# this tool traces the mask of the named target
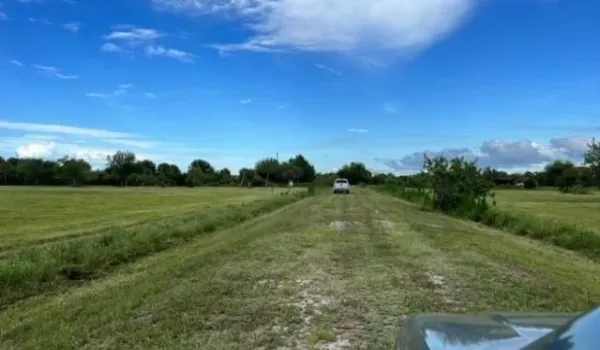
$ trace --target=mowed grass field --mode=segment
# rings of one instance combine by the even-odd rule
[[[371,190],[358,188],[350,195],[321,194],[278,206],[275,210],[237,224],[193,237],[184,244],[120,265],[97,278],[48,292],[11,304],[0,312],[0,349],[108,349],[365,349],[389,349],[406,314],[418,312],[550,311],[580,312],[600,302],[600,265],[571,252],[533,240],[436,213],[419,210],[418,206]],[[173,220],[168,227],[180,225],[182,230],[195,222]]]
[[[497,205],[499,209],[508,211],[519,214],[533,216],[546,220],[564,222],[578,226],[591,229],[600,232],[600,190],[587,195],[566,194],[562,193],[555,189],[517,190],[495,190]]]
[[[259,188],[252,189],[244,188],[130,188],[92,187],[79,188],[51,187],[0,187],[0,250],[10,245],[26,243],[31,241],[48,240],[65,236],[75,236],[114,227],[136,224],[141,222],[175,217],[228,204],[237,204],[272,197],[271,189]]]

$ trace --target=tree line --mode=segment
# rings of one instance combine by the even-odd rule
[[[352,162],[343,166],[336,172],[318,173],[312,163],[300,154],[282,162],[275,158],[265,158],[257,161],[253,168],[244,167],[235,175],[227,168],[217,169],[205,159],[194,159],[185,170],[180,169],[176,164],[164,163],[157,164],[150,160],[139,160],[132,151],[118,151],[106,158],[106,167],[102,169],[95,169],[85,160],[66,156],[57,160],[47,160],[39,158],[0,158],[0,183],[7,185],[69,185],[73,186],[92,185],[135,186],[258,186],[284,185],[291,181],[295,183],[314,183],[318,185],[331,185],[337,177],[347,178],[353,185],[367,184],[378,185],[396,181],[400,181],[414,187],[429,186],[425,169],[419,173],[414,175],[374,174],[362,162]],[[600,144],[593,140],[588,146],[583,165],[577,165],[567,160],[558,160],[547,165],[543,170],[535,172],[511,173],[488,167],[480,170],[484,179],[495,187],[507,187],[522,186],[528,188],[534,188],[538,186],[554,186],[566,192],[576,188],[584,188],[600,185]]]

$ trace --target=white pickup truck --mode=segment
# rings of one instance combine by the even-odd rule
[[[334,181],[333,188],[333,194],[341,193],[345,194],[349,194],[350,192],[350,185],[348,179],[339,178]]]

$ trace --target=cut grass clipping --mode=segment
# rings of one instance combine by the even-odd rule
[[[309,193],[303,191],[271,199],[254,201],[235,206],[231,205],[215,210],[208,210],[180,218],[126,227],[116,227],[96,235],[25,248],[4,253],[0,258],[0,307],[5,307],[20,300],[54,290],[66,284],[95,278],[118,266],[166,249],[180,245],[193,239],[200,235],[236,225],[306,197]]]

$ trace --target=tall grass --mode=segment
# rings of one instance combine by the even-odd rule
[[[236,225],[301,199],[309,195],[309,191],[302,191],[283,196],[276,196],[270,199],[260,200],[206,211],[184,217],[125,227],[115,227],[100,234],[25,248],[7,252],[0,256],[0,307],[5,307],[19,300],[53,290],[69,284],[96,278],[120,265],[133,261],[142,257],[186,243],[201,235]]]

